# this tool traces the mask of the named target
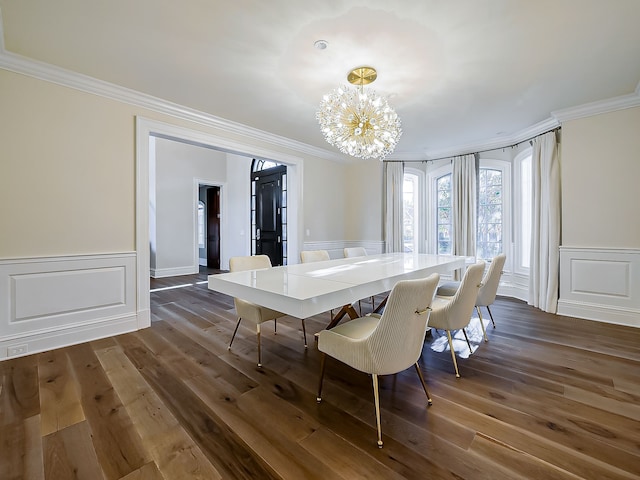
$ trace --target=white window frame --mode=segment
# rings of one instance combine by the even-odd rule
[[[528,157],[532,156],[533,149],[530,147],[516,155],[513,161],[515,173],[514,178],[514,185],[518,185],[518,193],[515,197],[513,203],[515,211],[514,220],[514,234],[513,269],[514,273],[528,276],[531,270],[527,267],[523,266],[521,262],[523,241],[522,234],[522,225],[523,219],[521,214],[522,208],[522,204],[521,193],[519,187],[522,180],[522,161]]]
[[[437,254],[437,189],[436,182],[438,178],[448,174],[452,174],[453,170],[452,162],[447,163],[428,172],[426,194],[429,200],[426,206],[426,215],[427,223],[425,231],[426,237],[425,245],[426,245],[426,253]]]
[[[492,169],[501,171],[503,184],[502,197],[502,253],[507,254],[507,264],[511,263],[512,231],[512,216],[511,207],[513,200],[511,193],[511,185],[513,180],[511,174],[511,162],[507,160],[487,159],[481,158],[479,162],[479,169]],[[506,264],[504,270],[509,270]]]
[[[417,177],[416,187],[418,188],[416,203],[414,207],[417,211],[417,215],[415,215],[414,220],[417,224],[417,228],[414,228],[414,234],[418,237],[414,239],[414,247],[416,247],[415,251],[419,253],[425,253],[424,247],[426,235],[425,215],[424,214],[427,208],[425,186],[425,172],[419,169],[404,166],[404,175],[413,175]]]
[[[505,270],[510,269],[512,244],[512,204],[513,200],[511,187],[513,180],[511,173],[511,161],[494,159],[481,158],[479,161],[480,168],[488,168],[500,170],[503,176],[503,219],[502,232],[503,252],[507,254],[507,265],[505,265]],[[427,223],[425,233],[427,253],[437,254],[437,233],[436,229],[437,217],[437,195],[436,180],[441,177],[448,174],[452,174],[453,170],[453,166],[451,162],[446,163],[428,172],[427,179],[427,197],[429,200],[426,213]]]

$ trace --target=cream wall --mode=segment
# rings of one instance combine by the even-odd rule
[[[0,69],[0,142],[2,154],[0,165],[0,221],[2,225],[2,237],[0,243],[0,259],[135,251],[135,118],[141,116],[227,138],[247,145],[247,152],[254,146],[278,151],[301,158],[304,165],[303,185],[301,189],[303,216],[302,231],[309,229],[310,234],[299,241],[344,239],[345,218],[342,206],[344,199],[344,164],[314,157],[285,147],[200,125],[142,108],[23,75]]]
[[[324,241],[343,240],[345,233],[344,229],[345,221],[345,204],[346,188],[354,188],[345,181],[345,171],[346,165],[339,163],[319,159],[313,162],[306,162],[304,166],[305,186],[302,199],[304,204],[304,229],[303,238],[305,242],[314,241]]]
[[[155,214],[156,232],[155,244],[156,248],[155,254],[156,264],[151,266],[157,276],[164,276],[194,273],[198,273],[198,262],[195,256],[196,232],[195,201],[199,182],[221,186],[227,183],[227,158],[224,152],[165,139],[156,138],[155,173],[156,208],[149,215]]]
[[[0,359],[20,356],[144,328],[150,326],[149,266],[152,259],[148,248],[149,232],[159,225],[147,222],[149,199],[154,193],[147,176],[154,171],[148,159],[154,150],[148,137],[159,131],[178,132],[186,138],[197,138],[196,142],[247,155],[267,155],[288,160],[297,180],[292,188],[304,202],[291,208],[302,212],[299,229],[290,235],[296,254],[302,248],[305,223],[310,225],[311,238],[344,239],[344,214],[339,207],[343,201],[344,165],[318,158],[300,145],[247,129],[230,127],[214,120],[190,121],[198,116],[192,112],[110,86],[81,79],[39,66],[34,73],[78,88],[69,87],[0,68]],[[226,170],[235,178],[245,177],[248,190],[248,163],[243,173],[238,162]],[[240,239],[241,224],[232,224],[239,235],[232,248],[247,248],[246,236]],[[243,196],[248,203],[247,189],[228,191],[230,202]],[[24,316],[25,311],[38,313]]]
[[[562,127],[561,160],[562,190],[562,245],[577,247],[640,248],[639,184],[640,174],[640,106],[565,122]]]
[[[375,160],[368,160],[355,162],[347,166],[345,176],[348,186],[345,190],[345,200],[344,209],[346,214],[345,221],[345,240],[356,241],[362,240],[369,241],[381,241],[383,237],[383,162]]]
[[[198,183],[221,186],[221,252],[221,269],[228,269],[228,259],[233,256],[250,254],[250,188],[249,175],[252,158],[161,138],[156,138],[156,162],[156,201],[150,212],[150,217],[155,217],[156,235],[151,238],[151,264],[152,276],[159,277],[196,273],[199,269],[198,260],[195,256],[196,229],[195,206],[195,191]],[[157,260],[154,264],[154,245],[157,252]]]
[[[249,180],[249,173],[251,169],[251,158],[227,153],[227,185],[226,192],[223,192],[223,201],[228,205],[224,213],[227,219],[223,219],[224,236],[221,268],[228,269],[228,258],[235,256],[249,255],[251,251],[250,239],[251,231],[250,200],[251,190]]]
[[[0,69],[0,219],[3,231],[0,246],[0,258],[81,254],[101,252],[134,251],[134,196],[135,174],[134,151],[134,109],[126,105]]]

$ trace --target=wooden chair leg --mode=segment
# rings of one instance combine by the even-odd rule
[[[480,309],[480,307],[476,306],[476,309],[479,317],[480,323],[483,333],[484,341],[487,342],[488,342],[488,338],[487,337],[485,328],[483,320]]]
[[[277,334],[277,319],[274,319],[274,334]]]
[[[376,420],[378,439],[377,443],[379,448],[383,448],[383,443],[381,433],[380,407],[379,402],[379,396],[378,375],[376,374],[372,374],[372,378],[374,393],[374,399],[376,415]]]
[[[446,330],[447,338],[448,336],[448,341],[454,365],[456,377],[460,379],[460,375],[458,369],[455,353],[452,339],[450,330]]]
[[[433,403],[427,388],[423,375],[421,371],[418,363],[416,361],[415,365],[414,365],[426,395],[428,402],[429,407]]]
[[[320,374],[317,397],[316,399],[319,404],[321,401],[321,397],[323,381],[324,373],[325,369],[326,355],[323,351],[321,354]]]

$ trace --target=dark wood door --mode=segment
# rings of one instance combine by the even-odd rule
[[[282,265],[283,261],[282,236],[282,213],[281,209],[282,197],[282,185],[283,169],[277,168],[273,173],[266,171],[255,174],[256,212],[256,254],[267,254],[271,260],[272,265]]]
[[[206,193],[206,233],[207,268],[220,269],[220,187],[208,187]]]

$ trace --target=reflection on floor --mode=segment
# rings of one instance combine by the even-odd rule
[[[480,320],[477,316],[473,316],[469,324],[465,329],[473,350],[471,352],[464,337],[464,333],[460,330],[452,332],[453,346],[456,355],[461,358],[467,358],[484,342],[482,329],[480,324]],[[432,340],[430,346],[433,351],[438,352],[444,352],[450,350],[446,333],[444,330],[439,330],[431,329]],[[490,320],[484,320],[485,328],[491,328],[491,324]]]

